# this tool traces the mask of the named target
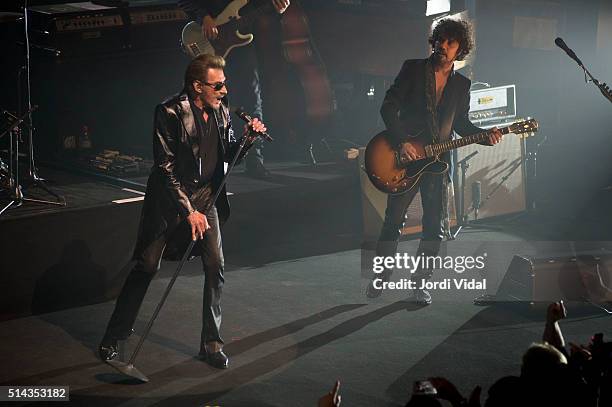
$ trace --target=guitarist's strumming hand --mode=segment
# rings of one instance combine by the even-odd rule
[[[400,155],[404,160],[407,159],[411,161],[414,161],[419,159],[418,151],[416,149],[411,143],[407,142],[404,143],[403,144],[402,142]]]
[[[489,136],[489,140],[488,140],[490,145],[494,145],[500,142],[502,138],[502,134],[500,130],[497,129],[497,127],[494,127],[490,129],[493,133],[490,135]]]
[[[202,28],[203,34],[207,39],[212,40],[216,39],[218,35],[218,29],[216,24],[214,20],[210,15],[207,15],[203,17]]]
[[[289,6],[290,4],[290,0],[272,0],[272,2],[277,12],[280,14],[284,13]]]

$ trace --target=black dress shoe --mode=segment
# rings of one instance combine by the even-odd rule
[[[375,279],[377,282],[377,286],[381,286],[383,282],[390,282],[391,272],[385,271],[379,275],[375,276],[369,283],[366,289],[366,296],[369,298],[377,298],[382,294],[383,290],[382,288],[376,288],[374,285]]]
[[[375,298],[379,297],[382,293],[383,290],[375,287],[374,285],[374,281],[372,279],[368,285],[366,289],[366,296],[369,298]]]
[[[107,361],[116,359],[118,355],[118,346],[116,338],[111,340],[103,340],[98,349],[98,353],[100,358],[103,362],[107,362]]]
[[[229,366],[229,359],[225,353],[221,350],[222,351],[211,353],[207,351],[205,359],[208,364],[218,369],[227,369]],[[199,354],[202,355],[202,353]]]
[[[117,358],[119,354],[118,349],[118,340],[125,340],[135,332],[132,328],[127,334],[118,337],[110,336],[107,333],[103,338],[98,349],[98,353],[101,360],[105,362],[111,360],[113,360]]]
[[[428,290],[420,289],[415,289],[414,291],[413,289],[414,298],[414,302],[421,305],[429,305],[432,303],[432,299],[431,295]]]

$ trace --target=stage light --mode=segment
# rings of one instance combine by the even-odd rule
[[[450,0],[427,0],[426,16],[435,15],[437,14],[449,12],[451,8],[451,4]]]

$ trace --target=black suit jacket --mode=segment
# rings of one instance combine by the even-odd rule
[[[165,258],[175,258],[191,237],[186,227],[175,228],[181,224],[187,225],[184,219],[195,209],[203,211],[210,197],[199,194],[206,185],[201,185],[200,141],[195,120],[187,94],[183,90],[181,94],[171,97],[160,104],[155,108],[153,142],[154,164],[148,180],[134,257],[138,256],[148,245],[165,233],[169,228],[177,230],[169,240]],[[213,178],[210,183],[214,192],[218,189],[224,174],[224,162],[230,162],[239,147],[239,141],[234,137],[227,103],[224,103],[218,113],[212,117],[219,129],[219,157]],[[224,186],[215,204],[217,208],[220,222],[224,222],[229,216],[229,204]]]
[[[426,75],[434,75],[432,64],[428,63],[428,59],[405,60],[400,72],[387,92],[380,111],[381,115],[394,143],[399,144],[408,140],[408,136],[413,136],[421,132],[433,142],[429,121],[434,119],[427,106],[427,99],[432,97],[435,106],[435,80],[431,81],[430,86],[427,85]],[[454,129],[460,136],[464,136],[484,131],[471,123],[468,117],[470,98],[470,80],[457,72],[453,71],[448,80],[436,112],[439,132],[439,140],[449,140]],[[442,158],[450,164],[450,154],[446,153]]]
[[[233,0],[179,0],[178,5],[188,14],[190,18],[194,20],[200,25],[204,16],[209,15],[215,19]],[[258,7],[265,2],[271,0],[252,0],[244,7]]]

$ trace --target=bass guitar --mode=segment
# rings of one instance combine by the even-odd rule
[[[272,2],[268,1],[258,6],[248,7],[244,7],[250,2],[247,0],[233,0],[214,20],[218,30],[218,35],[216,39],[210,40],[203,34],[202,27],[199,22],[191,21],[183,28],[181,36],[181,44],[183,49],[190,57],[194,58],[202,54],[207,54],[218,55],[226,58],[232,49],[245,46],[249,44],[253,41],[254,37],[252,33],[244,33],[245,28],[262,13],[276,13]]]
[[[430,144],[426,142],[421,134],[410,138],[406,140],[415,147],[419,159],[411,160],[400,153],[397,147],[390,142],[388,132],[384,131],[377,135],[368,143],[365,153],[365,171],[373,185],[379,190],[388,194],[397,195],[405,193],[415,187],[422,176],[427,173],[442,174],[448,171],[448,164],[439,158],[444,153],[463,146],[487,141],[493,131],[487,131],[453,140]],[[533,135],[538,129],[538,123],[534,118],[499,129],[502,134]]]

